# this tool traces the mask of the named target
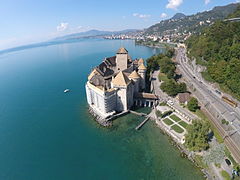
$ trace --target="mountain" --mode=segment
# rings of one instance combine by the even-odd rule
[[[199,35],[194,35],[189,38],[186,42],[188,48],[189,56],[196,58],[198,63],[206,66],[207,70],[202,74],[206,79],[211,81],[216,82],[225,90],[232,93],[239,99],[240,99],[240,44],[240,23],[235,21],[218,21],[211,26],[207,28]],[[227,18],[240,18],[240,4],[236,11]]]
[[[177,13],[170,19],[178,20],[176,19],[181,19],[186,17],[186,15],[182,13]]]
[[[216,7],[209,11],[206,11],[202,12],[192,15],[186,16],[183,14],[179,13],[174,16],[170,19],[166,20],[164,20],[146,29],[145,30],[144,34],[147,35],[167,36],[176,37],[174,40],[177,42],[178,40],[182,40],[189,36],[191,34],[195,34],[201,32],[202,29],[206,27],[211,25],[218,20],[222,20],[232,13],[236,10],[239,3],[235,3],[224,6],[220,6]]]
[[[53,40],[53,41],[66,40],[70,40],[82,38],[91,37],[102,36],[111,35],[126,34],[136,32],[140,30],[134,29],[125,29],[127,30],[117,31],[106,31],[94,30],[90,30],[85,32],[75,33],[59,37],[58,37],[54,39]]]

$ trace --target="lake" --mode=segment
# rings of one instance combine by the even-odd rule
[[[71,43],[65,43],[49,46],[36,47],[19,51],[5,53],[0,55],[0,175],[0,179],[7,180],[72,180],[81,179],[102,180],[113,179],[119,180],[150,179],[193,180],[203,179],[201,172],[189,161],[181,157],[179,151],[172,145],[167,136],[163,135],[153,122],[148,122],[139,132],[134,128],[144,119],[130,114],[115,120],[111,128],[104,128],[99,126],[88,112],[85,91],[85,85],[88,75],[93,67],[97,65],[106,57],[115,55],[119,47],[124,46],[129,52],[132,58],[147,58],[154,54],[162,52],[162,49],[155,49],[142,46],[136,46],[133,40],[116,40],[86,39]],[[69,93],[62,93],[67,88],[71,89]]]

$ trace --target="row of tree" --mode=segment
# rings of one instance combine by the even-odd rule
[[[151,72],[160,68],[161,73],[165,74],[167,76],[168,80],[162,83],[160,88],[170,96],[175,96],[179,93],[186,92],[187,88],[185,83],[178,83],[176,80],[176,72],[175,74],[176,66],[172,59],[175,53],[175,50],[172,48],[167,48],[166,52],[163,54],[156,55],[151,57],[147,60],[148,74]]]

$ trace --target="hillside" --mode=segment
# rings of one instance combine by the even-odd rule
[[[195,35],[190,37],[186,42],[190,56],[197,58],[197,62],[206,65],[207,69],[204,73],[205,79],[213,81],[219,83],[221,87],[228,91],[229,91],[236,95],[236,97],[240,98],[240,22],[218,21],[210,27],[206,29],[199,35]],[[240,17],[240,6],[238,6],[237,10],[232,14],[228,17],[231,18]]]
[[[166,20],[164,20],[146,29],[144,34],[147,35],[168,36],[166,35],[172,36],[176,36],[175,41],[179,40],[183,40],[191,34],[195,34],[201,32],[202,29],[212,24],[217,20],[221,20],[223,19],[235,11],[238,5],[236,4],[230,4],[226,6],[219,6],[212,9],[213,10],[203,12],[188,16],[183,15],[185,14],[177,13],[173,18]]]

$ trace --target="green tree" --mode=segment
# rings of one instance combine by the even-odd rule
[[[198,100],[196,98],[192,97],[189,101],[187,105],[188,109],[193,112],[196,112],[197,109],[199,109]]]
[[[210,126],[206,121],[198,120],[194,120],[191,125],[187,126],[187,133],[185,137],[185,145],[189,150],[196,151],[206,150],[209,146],[208,141],[208,135],[210,132]]]

